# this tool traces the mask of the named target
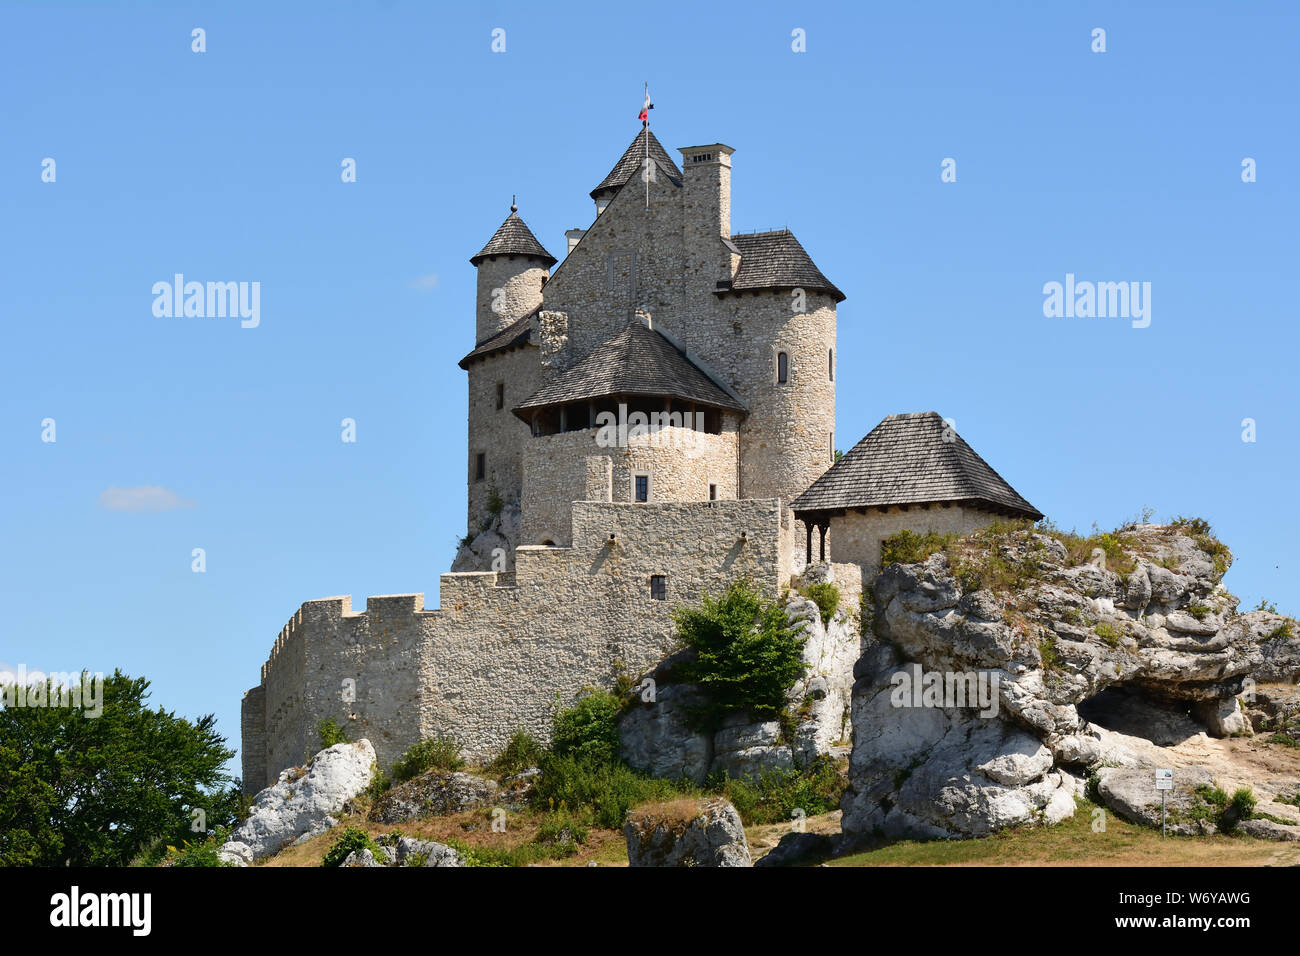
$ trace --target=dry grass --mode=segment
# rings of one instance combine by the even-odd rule
[[[1092,832],[1092,804],[1081,801],[1074,817],[1053,827],[1041,827],[1004,832],[982,839],[922,842],[907,841],[829,861],[832,866],[1131,866],[1146,867],[1300,865],[1300,844],[1271,842],[1242,836],[1161,837],[1159,831],[1135,825],[1107,811],[1105,833]]]
[[[508,814],[505,832],[492,832],[489,811],[475,810],[452,815],[393,825],[370,823],[356,817],[342,819],[339,826],[298,846],[290,847],[257,865],[275,867],[318,867],[332,844],[346,826],[359,826],[373,839],[391,833],[444,843],[455,841],[465,843],[474,849],[511,850],[536,840],[545,815],[531,811]],[[590,828],[585,843],[578,845],[578,852],[572,856],[536,865],[583,866],[594,859],[599,865],[627,865],[626,848],[621,832]]]

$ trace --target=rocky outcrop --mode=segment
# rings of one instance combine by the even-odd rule
[[[865,842],[873,836],[975,836],[1020,823],[1057,820],[1072,814],[1080,778],[1103,763],[1136,765],[1134,756],[1107,747],[1087,716],[1140,707],[1197,715],[1212,734],[1233,734],[1245,729],[1235,697],[1251,680],[1294,680],[1300,673],[1300,653],[1287,618],[1261,611],[1238,616],[1235,599],[1219,583],[1231,556],[1202,529],[1137,524],[1124,529],[1087,559],[1072,562],[1066,544],[1055,535],[1026,531],[976,533],[920,563],[888,566],[874,582],[873,616],[876,641],[856,664],[852,717],[854,742],[849,788],[842,801],[844,831],[851,841]]]
[[[1246,715],[1254,732],[1283,736],[1300,744],[1300,687],[1292,685],[1273,685],[1258,685],[1247,699]]]
[[[670,803],[645,805],[632,811],[624,827],[629,863],[631,867],[749,867],[752,862],[742,823],[736,809],[726,800],[681,800]]]
[[[461,542],[450,568],[451,572],[500,571],[514,571],[514,551],[519,539],[522,515],[519,501],[503,503],[499,513],[486,515],[480,528]],[[494,566],[495,558],[498,566]]]
[[[1154,775],[1151,769],[1102,768],[1098,772],[1097,792],[1107,807],[1126,820],[1157,828],[1161,826],[1162,792],[1155,789]],[[1182,768],[1175,772],[1172,789],[1163,792],[1167,832],[1179,835],[1195,835],[1216,832],[1212,811],[1198,789],[1212,787],[1214,783],[1211,773],[1204,768]]]
[[[725,772],[733,777],[750,777],[774,770],[792,770],[828,753],[848,735],[847,715],[853,685],[852,668],[862,648],[854,607],[840,607],[825,625],[816,603],[792,591],[786,603],[787,618],[801,630],[805,638],[803,657],[808,671],[788,692],[789,710],[794,719],[795,732],[787,738],[778,721],[754,722],[746,714],[732,714],[714,734],[693,730],[688,713],[701,702],[700,690],[692,685],[674,682],[673,672],[688,655],[683,652],[668,658],[639,680],[629,707],[620,718],[621,757],[633,767],[661,778],[702,782],[712,773]]]
[[[371,849],[367,848],[350,853],[340,867],[462,867],[466,865],[465,857],[454,848],[440,843],[398,835],[387,835],[379,839],[380,854],[376,855]]]
[[[376,801],[369,814],[369,820],[386,824],[404,823],[432,816],[445,815],[496,805],[500,802],[501,795],[498,781],[473,774],[460,772],[430,771],[407,781],[394,785]]]
[[[219,852],[222,861],[239,865],[248,865],[291,844],[304,841],[337,825],[337,816],[348,801],[361,792],[370,782],[376,758],[374,748],[367,739],[352,743],[337,744],[318,753],[306,766],[282,771],[276,784],[262,791],[255,797],[248,817],[232,833]]]

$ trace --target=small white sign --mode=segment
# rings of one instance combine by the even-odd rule
[[[1173,771],[1168,769],[1157,769],[1155,772],[1155,785],[1157,790],[1173,790]]]

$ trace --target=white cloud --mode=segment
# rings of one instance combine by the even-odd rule
[[[194,507],[195,501],[183,499],[174,491],[158,486],[140,486],[129,488],[110,487],[99,495],[99,504],[107,510],[121,512],[163,512]]]
[[[439,279],[438,274],[429,274],[411,280],[411,286],[422,291],[430,291],[437,286]]]

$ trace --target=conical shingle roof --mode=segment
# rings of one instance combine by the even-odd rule
[[[512,206],[511,213],[488,242],[470,261],[475,267],[485,258],[496,255],[519,255],[536,257],[545,261],[548,267],[557,261],[540,243]]]
[[[680,185],[683,174],[648,127],[644,127],[601,183],[589,195],[596,201],[604,195],[614,193],[634,177],[639,177],[647,152],[647,138],[649,158],[674,185]]]
[[[764,289],[790,289],[798,288],[830,294],[838,303],[847,297],[823,275],[804,248],[788,229],[774,231],[731,235],[731,240],[741,255],[740,267],[729,288],[733,291]]]
[[[528,420],[527,412],[533,409],[611,396],[662,396],[717,408],[746,411],[744,405],[725,391],[661,334],[649,328],[639,320],[633,320],[624,331],[596,348],[573,366],[546,384],[514,410],[519,417]]]
[[[885,506],[969,502],[997,512],[1038,520],[1044,516],[1022,497],[954,431],[949,429],[937,412],[889,415],[804,492],[791,502],[792,509],[797,513]]]

